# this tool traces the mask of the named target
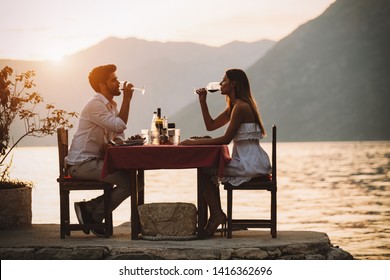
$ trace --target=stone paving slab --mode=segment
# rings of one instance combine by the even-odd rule
[[[231,240],[216,234],[211,238],[201,240],[169,241],[131,240],[130,224],[127,223],[114,228],[113,236],[109,238],[98,238],[91,234],[87,235],[81,232],[72,232],[71,236],[60,240],[58,224],[33,224],[30,228],[9,230],[0,230],[0,259],[7,259],[133,259],[259,259],[354,259],[351,255],[337,246],[332,245],[326,233],[307,231],[279,231],[276,239],[272,238],[268,230],[257,230],[235,231]]]

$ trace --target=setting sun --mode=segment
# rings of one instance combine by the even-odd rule
[[[63,60],[64,55],[59,53],[51,53],[49,56],[49,60],[53,62],[59,63],[60,62]]]

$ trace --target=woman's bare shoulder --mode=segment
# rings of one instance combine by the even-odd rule
[[[236,114],[239,115],[243,123],[244,122],[253,122],[255,119],[255,117],[252,109],[250,105],[244,101],[239,101],[241,102],[237,102],[234,109]]]
[[[236,110],[244,111],[248,110],[251,111],[251,107],[247,102],[240,100],[234,105],[236,106],[234,106]]]

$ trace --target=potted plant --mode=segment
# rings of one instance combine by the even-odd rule
[[[30,226],[32,218],[31,193],[32,183],[10,178],[10,168],[12,164],[12,157],[8,162],[4,161],[10,156],[12,151],[18,144],[23,139],[27,136],[42,137],[54,134],[59,127],[63,127],[67,129],[71,128],[70,117],[77,117],[76,112],[68,112],[64,110],[57,109],[51,104],[44,104],[42,96],[36,92],[30,92],[35,86],[33,79],[35,75],[34,71],[28,71],[24,73],[13,75],[13,68],[6,66],[0,72],[0,229],[5,229]],[[24,122],[25,128],[25,133],[19,136],[18,140],[10,145],[11,136],[10,129],[17,117]],[[38,110],[41,105],[45,105],[46,117],[41,118]]]

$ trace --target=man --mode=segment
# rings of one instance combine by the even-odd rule
[[[133,94],[133,85],[130,83],[125,83],[123,90],[123,100],[119,113],[116,104],[113,98],[120,95],[121,93],[119,88],[120,84],[115,73],[117,67],[113,64],[96,67],[89,74],[89,83],[96,93],[86,104],[81,113],[78,128],[73,139],[68,155],[66,159],[69,173],[72,177],[77,178],[91,180],[102,180],[101,175],[106,147],[111,140],[117,143],[122,143],[130,109],[130,104]],[[91,222],[101,222],[104,217],[104,207],[103,194],[89,201],[77,202],[74,203],[76,215],[80,224]],[[130,181],[129,174],[121,171],[119,171],[105,177],[103,181],[114,184],[111,201],[111,210],[116,209],[124,200],[130,196]],[[91,230],[97,237],[104,237],[104,230]],[[84,233],[89,234],[89,230],[85,230]]]

